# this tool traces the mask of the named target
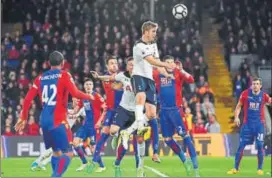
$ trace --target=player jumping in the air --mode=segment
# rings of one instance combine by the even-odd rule
[[[98,93],[93,91],[93,87],[94,85],[92,80],[90,79],[86,79],[84,83],[84,87],[85,91],[87,94],[91,94],[95,97],[93,101],[86,100],[82,100],[80,101],[76,112],[84,108],[85,114],[85,119],[83,122],[82,126],[77,130],[76,135],[73,141],[73,145],[75,150],[79,156],[81,160],[82,164],[79,168],[76,169],[76,171],[80,171],[84,170],[87,166],[87,160],[85,156],[84,149],[82,143],[84,140],[88,140],[89,144],[93,147],[96,143],[96,135],[95,124],[97,124],[97,122],[101,123],[105,115],[106,111],[106,105],[103,98]],[[102,164],[103,167],[100,167],[99,172],[100,172],[106,169],[105,168]],[[94,119],[99,117],[99,120]],[[103,110],[103,112],[101,115],[101,110]]]
[[[234,168],[227,172],[227,174],[237,174],[239,171],[239,167],[243,154],[243,152],[247,144],[248,145],[253,144],[255,139],[257,149],[258,151],[257,156],[258,160],[257,175],[264,175],[263,169],[264,153],[264,133],[265,128],[264,124],[265,120],[264,115],[264,105],[267,103],[272,104],[272,99],[266,93],[261,90],[262,84],[262,80],[259,78],[254,78],[251,88],[243,91],[241,95],[238,103],[235,110],[235,118],[234,122],[240,127],[240,123],[239,114],[243,105],[244,111],[244,117],[243,124],[240,131],[240,143],[237,151],[235,157],[235,161]]]
[[[144,129],[143,122],[146,117],[149,121],[149,125],[151,126],[153,135],[153,148],[155,151],[153,155],[152,160],[156,162],[160,162],[158,155],[158,146],[159,140],[158,125],[156,117],[156,92],[154,80],[152,75],[153,69],[153,65],[158,67],[169,67],[168,64],[159,60],[159,55],[157,45],[154,41],[155,40],[158,26],[155,22],[148,21],[142,24],[142,38],[134,44],[133,50],[134,66],[132,74],[132,83],[133,89],[136,95],[136,106],[135,113],[136,119],[138,123],[138,131],[139,133]],[[160,71],[165,73],[166,77],[168,75],[164,69],[160,68]],[[145,106],[145,115],[143,112]]]
[[[93,157],[92,161],[88,167],[87,172],[92,172],[95,167],[95,163],[99,163],[100,167],[104,167],[100,154],[101,150],[104,145],[110,134],[110,126],[112,123],[113,118],[115,114],[115,111],[120,102],[123,92],[123,90],[116,90],[112,89],[112,84],[116,82],[114,81],[104,81],[103,84],[104,90],[106,95],[106,99],[107,111],[103,123],[100,140],[98,140]],[[118,65],[116,57],[112,56],[108,56],[110,57],[107,57],[106,64],[108,72],[107,71],[106,75],[113,75],[117,74],[118,70]]]
[[[106,76],[99,76],[95,73],[93,71],[93,75],[97,78],[102,79],[100,80],[116,81],[120,83],[115,83],[111,86],[115,89],[118,89],[123,88],[124,92],[119,106],[116,111],[110,130],[111,135],[116,135],[120,130],[125,129],[129,127],[133,124],[135,125],[135,95],[132,89],[131,82],[131,76],[133,68],[133,59],[134,58],[130,57],[126,60],[126,72],[121,72],[116,75]],[[124,147],[124,144],[119,144],[117,148],[116,154],[115,169],[115,177],[120,177],[121,175],[120,163],[124,156],[128,148],[129,147]],[[133,143],[134,150],[135,154],[136,163],[136,167],[138,170],[139,163],[142,160],[139,160],[137,145],[136,138],[134,138]],[[126,141],[127,143],[129,136],[129,134],[127,134]],[[142,154],[144,154],[145,150],[141,150]]]
[[[196,152],[189,134],[185,127],[184,123],[182,119],[182,87],[184,82],[193,83],[194,81],[193,77],[182,69],[180,70],[177,69],[173,57],[167,55],[162,59],[172,67],[170,68],[166,68],[167,72],[173,75],[174,79],[168,78],[162,75],[156,70],[154,70],[153,75],[155,81],[158,94],[160,102],[160,119],[162,135],[166,144],[172,149],[174,153],[178,155],[182,162],[183,162],[188,175],[190,174],[190,161],[186,158],[184,153],[181,148],[173,138],[175,132],[183,138],[184,142],[188,148],[195,172],[195,176],[199,176],[197,157]]]
[[[43,137],[46,149],[52,148],[53,152],[53,155],[51,159],[52,171],[52,177],[61,177],[62,175],[67,169],[73,156],[73,153],[71,147],[70,142],[72,142],[72,134],[66,119],[67,119],[67,113],[68,95],[69,93],[74,97],[83,99],[92,100],[94,96],[85,94],[77,89],[70,74],[68,72],[61,70],[64,64],[64,58],[62,54],[57,51],[53,51],[49,56],[49,62],[51,66],[51,69],[38,76],[35,80],[33,85],[26,95],[23,105],[23,108],[20,117],[15,126],[15,130],[18,131],[22,130],[25,126],[28,115],[29,108],[33,99],[34,99],[37,94],[40,96],[42,103],[43,108],[40,117],[40,125],[42,129],[43,133]]]

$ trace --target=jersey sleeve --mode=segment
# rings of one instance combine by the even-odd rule
[[[98,107],[103,109],[104,110],[108,109],[107,108],[104,98],[99,94],[97,92],[94,96],[94,102],[96,102]]]
[[[117,75],[115,75],[114,79],[116,80],[114,81],[122,82],[122,80],[124,77],[122,76],[124,76],[123,72],[118,73]]]
[[[243,105],[246,99],[247,95],[247,90],[246,90],[242,92],[239,99],[239,103]]]
[[[183,70],[181,71],[180,71],[177,69],[176,69],[179,73],[179,75],[181,79],[182,80],[186,82],[187,83],[194,83],[194,79],[192,75]]]
[[[28,92],[27,93],[23,103],[22,110],[20,118],[23,120],[27,120],[28,118],[28,112],[32,102],[35,97],[38,93],[39,88],[40,84],[40,76],[38,76],[34,81],[34,82],[32,86]]]
[[[138,43],[135,50],[138,55],[140,55],[142,59],[143,59],[148,56],[153,55],[152,48],[151,46],[148,46],[142,43],[139,44]]]
[[[64,72],[63,75],[62,81],[63,84],[68,90],[73,97],[80,99],[88,99],[86,100],[92,99],[91,96],[88,95],[84,93],[79,90],[78,89],[74,83],[74,81],[72,77],[68,72]]]
[[[272,104],[272,98],[268,96],[270,95],[266,94],[268,93],[264,93],[264,99],[265,103]]]

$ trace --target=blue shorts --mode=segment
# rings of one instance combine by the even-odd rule
[[[163,107],[160,111],[160,123],[161,127],[162,135],[165,139],[167,137],[171,137],[175,134],[175,130],[180,136],[185,136],[187,133],[187,131],[183,122],[180,110],[179,108],[163,109]]]
[[[135,113],[131,111],[129,111],[125,109],[121,106],[120,105],[117,109],[113,119],[113,123],[111,124],[116,125],[120,127],[120,130],[125,129],[131,126],[132,124],[135,120]]]
[[[103,126],[110,126],[112,123],[115,112],[115,110],[108,110],[106,114],[105,119],[103,123]]]
[[[246,123],[242,125],[240,132],[240,142],[242,142],[246,144],[253,144],[255,139],[257,140],[255,141],[259,141],[263,142],[265,134],[264,136],[265,131],[264,124],[260,122],[256,123]]]
[[[69,139],[71,139],[68,132],[69,132],[69,128],[65,128],[67,127],[63,124],[59,126],[58,127],[51,130],[42,129],[43,131],[43,136],[44,142],[46,149],[52,148],[54,152],[59,151],[63,151],[61,152],[66,153],[72,151],[72,147],[70,143],[71,143],[72,140]]]
[[[76,137],[81,138],[83,140],[88,139],[86,138],[90,138],[90,139],[95,141],[96,133],[95,129],[90,127],[91,126],[83,125],[77,130],[76,135]]]
[[[156,106],[157,105],[157,101],[156,92],[155,82],[152,80],[151,79],[136,75],[133,75],[131,79],[132,86],[135,94],[139,93],[140,92],[145,92],[146,96],[146,102]]]

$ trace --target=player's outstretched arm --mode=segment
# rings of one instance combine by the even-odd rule
[[[68,73],[64,73],[63,77],[63,81],[62,83],[68,90],[73,97],[80,99],[94,100],[94,96],[90,94],[86,94],[82,92],[78,89],[74,83],[74,82],[70,74]]]
[[[269,96],[266,92],[264,95],[264,99],[266,104],[270,104],[271,106],[272,102],[272,98],[270,97]]]
[[[15,130],[16,132],[21,130],[24,129],[26,122],[27,118],[28,120],[28,115],[29,109],[34,98],[37,96],[38,92],[38,87],[39,77],[37,77],[34,82],[34,83],[30,89],[27,93],[27,94],[24,100],[20,117],[17,122],[15,126]]]
[[[144,59],[152,65],[159,67],[162,67],[171,68],[170,64],[169,66],[168,63],[163,62],[154,58],[154,56],[150,55],[149,55],[144,58]]]
[[[98,79],[104,81],[113,81],[115,76],[116,75],[100,75],[95,71],[90,71],[92,75],[95,79]]]

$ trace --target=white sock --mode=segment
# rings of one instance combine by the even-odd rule
[[[47,158],[51,156],[53,152],[51,148],[46,150],[34,161],[38,164],[42,163],[40,162]]]
[[[45,166],[50,162],[51,162],[51,159],[52,155],[48,157],[43,160],[40,164],[40,165]]]
[[[144,167],[144,163],[145,149],[145,142],[144,142],[140,144],[138,143],[137,142],[137,147],[139,159],[139,168],[143,168]]]
[[[142,105],[136,105],[135,112],[135,113],[136,120],[142,120],[144,116],[142,115],[144,115],[143,112],[144,106]]]

